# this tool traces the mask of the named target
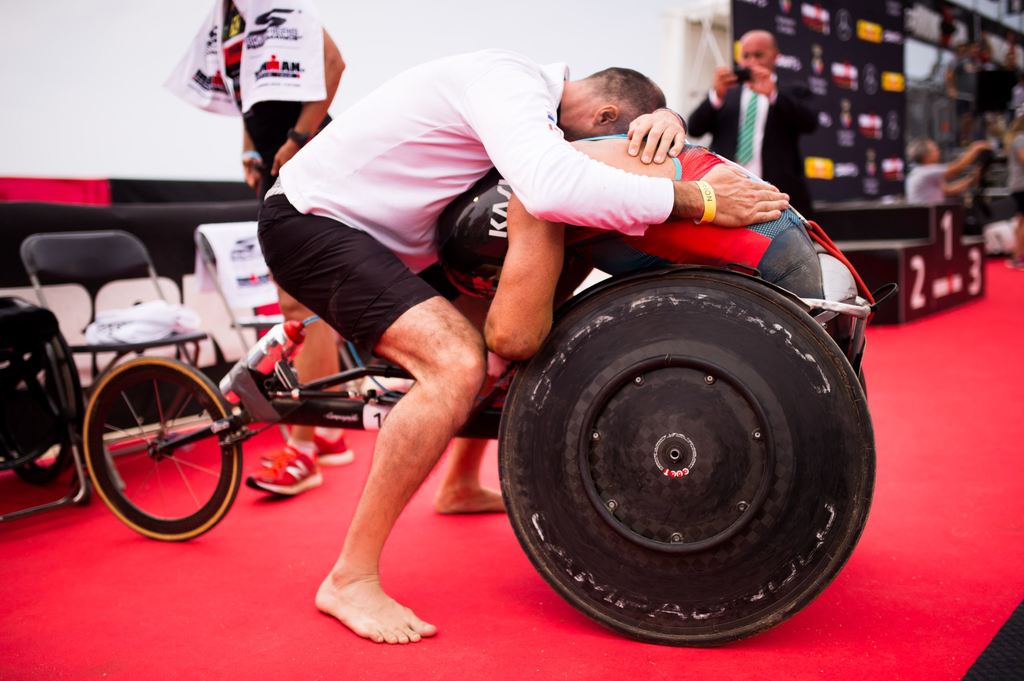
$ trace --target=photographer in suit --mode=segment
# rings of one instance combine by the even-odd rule
[[[778,52],[774,37],[766,31],[754,29],[740,38],[740,58],[735,72],[725,67],[717,68],[713,86],[708,96],[689,118],[688,134],[693,138],[712,133],[711,149],[721,155],[734,160],[756,175],[775,185],[790,195],[791,206],[804,214],[811,210],[811,200],[804,178],[803,166],[798,144],[799,135],[812,133],[817,127],[817,112],[808,105],[810,92],[804,83],[778,83],[775,71],[775,62]]]

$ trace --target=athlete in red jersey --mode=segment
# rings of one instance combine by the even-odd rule
[[[484,326],[488,348],[507,359],[526,359],[534,354],[550,329],[555,298],[555,288],[565,257],[584,257],[596,268],[615,275],[668,264],[738,265],[758,270],[762,278],[804,297],[822,297],[821,272],[817,253],[808,232],[810,225],[795,210],[786,210],[778,220],[744,227],[722,227],[677,220],[650,227],[643,236],[631,237],[594,229],[557,225],[532,217],[512,195],[508,208],[508,249],[500,273],[500,280]],[[575,142],[574,147],[598,160],[631,173],[696,180],[713,168],[728,161],[701,147],[687,146],[674,163],[645,165],[626,153],[627,139],[615,137]]]
[[[590,257],[594,266],[613,275],[664,264],[698,264],[720,266],[735,264],[758,270],[762,278],[804,297],[821,297],[820,269],[815,249],[807,232],[808,224],[796,211],[789,209],[776,221],[739,228],[720,227],[712,223],[696,225],[689,221],[671,221],[651,227],[640,237],[621,237],[591,230],[571,229],[566,239],[571,244],[582,238],[596,238],[594,245],[578,249]],[[578,149],[610,165],[638,174],[660,175],[677,179],[698,180],[717,165],[730,162],[702,147],[686,146],[673,165],[668,163],[653,168],[636,164],[624,151],[626,141],[612,137],[575,143]]]

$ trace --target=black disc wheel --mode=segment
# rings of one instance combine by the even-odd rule
[[[499,438],[502,488],[516,536],[541,575],[573,606],[596,621],[640,640],[674,645],[714,645],[756,634],[794,614],[823,590],[849,557],[866,521],[874,479],[873,433],[858,377],[830,337],[797,303],[760,282],[731,272],[694,268],[622,279],[580,298],[562,315],[540,352],[518,373],[505,407]]]
[[[209,530],[225,516],[238,490],[242,469],[241,446],[223,441],[228,432],[213,433],[209,427],[229,415],[229,407],[214,384],[197,369],[171,359],[144,357],[120,365],[101,379],[87,407],[84,429],[86,463],[91,480],[103,501],[129,527],[151,538],[169,541],[188,540]],[[176,439],[205,430],[208,436],[175,445]]]

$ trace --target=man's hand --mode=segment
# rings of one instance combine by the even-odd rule
[[[771,98],[776,89],[776,84],[772,76],[772,72],[768,69],[764,67],[752,64],[749,68],[751,76],[748,86],[754,92],[765,96]]]
[[[654,162],[659,164],[664,162],[668,156],[678,156],[685,144],[686,132],[679,117],[673,112],[667,109],[660,109],[652,113],[642,115],[631,122],[628,132],[629,145],[627,150],[630,156],[637,156],[646,136],[646,141],[641,159],[644,164]]]
[[[725,227],[737,227],[771,221],[779,218],[782,211],[789,207],[788,194],[781,193],[772,185],[747,177],[745,173],[727,162],[716,166],[702,178],[715,192],[717,211],[713,223]],[[676,197],[672,217],[698,219],[703,215],[703,202],[694,182],[675,182]]]
[[[271,175],[276,176],[279,174],[280,168],[296,154],[300,148],[298,144],[289,138],[285,142],[278,150],[275,155],[271,172]]]
[[[257,190],[260,185],[262,179],[261,164],[260,160],[250,157],[243,158],[243,171],[245,183],[253,190]]]
[[[716,68],[712,87],[720,101],[725,97],[726,91],[737,84],[738,80],[732,69],[724,66],[721,66]]]
[[[976,158],[981,152],[992,149],[992,146],[990,142],[984,140],[980,140],[972,143],[968,148],[968,152],[972,158]]]

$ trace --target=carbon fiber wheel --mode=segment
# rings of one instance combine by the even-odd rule
[[[502,488],[516,535],[540,574],[573,606],[597,621],[636,639],[676,645],[715,645],[758,633],[791,616],[823,590],[849,557],[866,521],[873,486],[874,450],[869,414],[858,378],[831,338],[794,301],[760,282],[731,272],[693,268],[623,279],[584,296],[562,315],[543,348],[518,374],[505,407],[500,436]]]

